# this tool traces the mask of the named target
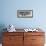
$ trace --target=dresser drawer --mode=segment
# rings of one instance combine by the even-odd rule
[[[4,36],[3,39],[3,43],[7,43],[5,44],[17,42],[19,41],[19,42],[23,41],[23,36]]]
[[[23,46],[23,38],[19,36],[20,37],[7,37],[6,39],[4,38],[3,42],[3,46]]]
[[[23,36],[23,32],[4,32],[3,35],[8,36]]]
[[[15,43],[9,44],[11,43],[6,44],[6,42],[4,45],[4,42],[2,46],[23,46],[23,45],[22,41],[21,43],[17,44],[19,43]]]
[[[32,36],[30,35],[35,36],[42,36],[40,35],[44,36],[46,34],[43,32],[26,32],[25,31],[24,36]]]
[[[44,46],[44,44],[32,44],[32,46]]]
[[[35,44],[43,44],[44,42],[44,36],[32,36],[32,43]]]

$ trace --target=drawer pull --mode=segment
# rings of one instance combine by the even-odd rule
[[[13,40],[11,38],[8,39]]]
[[[13,40],[13,38],[9,38],[9,40]]]
[[[35,40],[37,39],[33,39],[31,40]]]

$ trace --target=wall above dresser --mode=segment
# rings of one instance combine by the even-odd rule
[[[46,0],[43,1],[43,0],[38,0],[38,1],[37,0],[0,0],[0,24],[4,24],[6,26],[10,24],[12,24],[15,25],[16,28],[29,28],[29,27],[36,27],[40,25],[44,29],[44,31],[46,31],[46,21],[45,20],[46,20],[46,6],[45,5],[46,4]],[[33,18],[17,18],[17,10],[21,10],[22,9],[22,10],[26,10],[27,9],[27,10],[33,10]],[[42,2],[41,2],[42,1]],[[25,2],[26,2],[26,3]]]

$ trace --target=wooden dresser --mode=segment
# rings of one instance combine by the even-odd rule
[[[3,32],[3,40],[2,45],[5,46],[44,46],[44,40],[45,42],[44,38],[45,39],[44,35],[45,37],[44,33],[45,34],[44,32]]]

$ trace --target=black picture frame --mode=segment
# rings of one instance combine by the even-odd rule
[[[32,18],[33,16],[33,10],[17,10],[17,17],[20,18]]]

